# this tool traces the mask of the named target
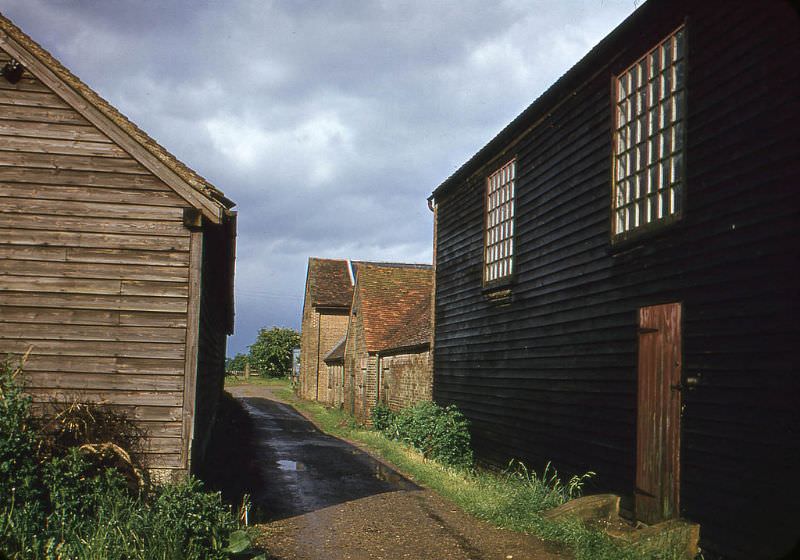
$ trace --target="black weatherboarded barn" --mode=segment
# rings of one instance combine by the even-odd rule
[[[797,12],[789,2],[648,1],[432,193],[436,218],[435,360],[434,396],[438,402],[458,404],[472,422],[475,448],[484,460],[501,465],[514,456],[541,468],[548,459],[564,472],[597,471],[597,489],[618,492],[633,515],[647,522],[680,516],[701,524],[701,543],[706,549],[733,558],[777,558],[789,552],[800,537],[800,496],[798,490],[800,385],[797,374],[800,207],[800,26]]]

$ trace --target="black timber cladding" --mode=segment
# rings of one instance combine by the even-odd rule
[[[700,376],[700,386],[684,393],[681,458],[681,510],[684,517],[701,523],[703,544],[734,558],[773,558],[798,540],[798,487],[793,481],[800,459],[797,404],[800,396],[794,351],[798,346],[798,306],[800,131],[800,23],[790,3],[658,2],[649,1],[433,193],[437,206],[435,357],[434,396],[438,402],[458,404],[473,423],[474,442],[480,457],[501,465],[512,457],[526,459],[538,468],[550,459],[563,472],[597,471],[597,488],[632,495],[635,475],[637,308],[678,301],[684,306],[684,376]],[[688,101],[685,214],[678,222],[647,237],[612,247],[610,225],[611,173],[611,79],[684,22],[688,32]],[[516,282],[508,305],[492,303],[481,286],[485,177],[512,156],[517,156],[515,247]]]

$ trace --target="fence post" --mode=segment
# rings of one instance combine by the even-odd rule
[[[244,373],[244,379],[247,380],[249,379],[250,373],[250,369],[249,362],[248,360],[245,364]]]

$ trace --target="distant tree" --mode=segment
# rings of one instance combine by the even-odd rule
[[[226,358],[225,369],[226,372],[230,372],[235,371],[239,372],[244,371],[245,367],[248,357],[248,355],[240,353],[238,353],[232,358]]]
[[[300,334],[293,329],[274,327],[268,330],[264,328],[259,331],[256,341],[249,347],[250,367],[264,375],[272,377],[281,377],[288,376],[292,369],[292,349],[300,345]]]

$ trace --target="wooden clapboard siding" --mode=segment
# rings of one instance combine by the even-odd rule
[[[24,383],[26,387],[50,389],[94,390],[151,391],[181,392],[183,388],[183,377],[179,375],[166,376],[162,375],[141,375],[98,373],[94,374],[80,373],[48,372],[33,372],[29,371],[25,374]]]
[[[797,14],[784,2],[759,5],[651,1],[458,172],[436,192],[435,399],[460,406],[472,423],[475,448],[484,460],[503,465],[513,456],[540,468],[549,460],[566,473],[597,471],[596,488],[633,495],[636,456],[637,318],[640,307],[677,302],[683,306],[683,375],[701,377],[697,389],[684,391],[681,439],[681,515],[701,523],[704,548],[735,558],[771,558],[786,553],[797,537],[794,521],[798,492],[793,480],[800,452],[796,431],[798,394],[794,350],[798,345],[799,179],[800,82]],[[686,204],[683,218],[668,228],[626,244],[612,245],[610,227],[611,127],[610,80],[686,20],[688,24],[688,107],[686,157]],[[515,280],[510,301],[501,306],[489,300],[481,287],[485,180],[489,173],[513,157],[517,158],[515,229]]]
[[[45,169],[29,168],[6,167],[0,166],[0,183],[10,185],[16,183],[22,183],[28,185],[78,186],[89,189],[108,188],[121,188],[127,190],[164,192],[164,184],[158,178],[151,175],[132,175],[124,173],[106,172],[95,172],[88,170]],[[148,193],[142,193],[142,203],[146,203]]]
[[[184,199],[27,71],[18,85],[0,83],[0,352],[20,354],[33,347],[25,369],[25,385],[40,410],[74,400],[98,401],[130,415],[151,433],[146,461],[152,468],[187,468],[183,448],[187,313],[189,298],[190,233],[183,224]]]
[[[146,192],[136,191],[132,192],[128,189],[117,189],[104,186],[100,188],[74,187],[62,185],[39,185],[32,183],[19,184],[7,183],[4,187],[3,192],[4,196],[15,198],[35,198],[41,200],[72,200],[84,202],[122,203],[152,206],[164,206],[173,207],[180,204],[180,199],[173,193],[162,191],[150,191]]]
[[[39,371],[50,372],[55,371],[81,373],[135,374],[140,375],[183,375],[183,367],[184,361],[180,359],[161,359],[149,357],[141,358],[122,356],[84,356],[76,357],[61,355],[45,355],[34,352],[25,363],[25,371]]]
[[[118,279],[121,281],[146,280],[161,282],[176,282],[181,283],[186,281],[186,271],[179,268],[173,267],[146,265],[135,265],[107,263],[103,264],[95,263],[89,268],[82,264],[69,262],[2,259],[3,269],[0,274],[30,276],[53,276],[64,278]]]
[[[8,318],[3,316],[0,320],[0,337],[7,339],[30,340],[50,339],[83,341],[87,340],[100,341],[117,341],[130,342],[145,341],[171,343],[184,343],[185,335],[185,328],[172,328],[117,326],[111,329],[106,325],[98,325],[50,324],[45,327],[43,323],[7,322]]]

